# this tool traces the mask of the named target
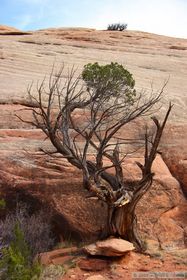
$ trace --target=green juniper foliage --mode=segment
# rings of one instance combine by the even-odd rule
[[[15,226],[14,231],[14,239],[10,244],[10,245],[2,250],[2,259],[1,257],[0,263],[1,279],[6,280],[35,280],[39,279],[39,277],[41,273],[41,266],[36,262],[32,263],[31,257],[31,253],[30,249],[25,240],[24,235],[20,227],[19,223],[18,222]]]
[[[126,23],[122,24],[118,23],[113,23],[115,24],[109,24],[107,28],[107,30],[118,31],[122,31],[126,29],[127,29],[127,24]]]
[[[103,65],[99,65],[96,61],[94,64],[90,63],[84,66],[83,72],[82,73],[82,77],[85,82],[86,82],[88,89],[103,91],[103,92],[107,93],[109,97],[113,96],[114,97],[119,97],[123,95],[125,95],[129,104],[133,103],[133,101],[136,95],[136,92],[134,88],[135,84],[135,80],[133,78],[132,74],[121,65],[116,62],[115,63],[111,62],[110,64]]]

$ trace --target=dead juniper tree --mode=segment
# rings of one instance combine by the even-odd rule
[[[150,141],[147,130],[145,133],[144,146],[144,164],[137,162],[142,174],[141,179],[133,184],[129,185],[125,179],[123,173],[123,162],[126,155],[123,151],[122,146],[126,144],[125,139],[116,139],[116,133],[125,127],[125,125],[142,116],[149,115],[154,105],[160,100],[163,89],[158,93],[147,98],[143,92],[138,93],[133,89],[134,83],[127,84],[127,81],[118,81],[118,87],[116,92],[116,82],[114,83],[108,78],[103,81],[95,79],[95,84],[84,83],[82,76],[76,77],[74,69],[68,72],[68,76],[65,80],[63,79],[63,66],[57,74],[53,69],[47,84],[45,79],[37,87],[36,91],[37,95],[33,94],[32,87],[28,88],[28,93],[31,99],[36,103],[38,108],[31,108],[33,115],[33,121],[29,123],[42,130],[50,140],[55,149],[74,166],[82,171],[83,181],[83,186],[90,192],[108,205],[108,234],[124,238],[134,243],[137,247],[141,248],[141,241],[138,236],[136,224],[136,219],[135,210],[138,202],[151,186],[154,175],[151,170],[152,164],[155,158],[160,140],[169,115],[173,105],[170,104],[164,119],[161,124],[156,117],[151,117],[155,127],[155,132]],[[83,116],[81,123],[76,118],[77,112]],[[28,122],[24,118],[23,122]],[[113,168],[113,172],[109,171]]]

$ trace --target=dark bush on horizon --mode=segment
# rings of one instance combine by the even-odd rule
[[[121,31],[126,30],[128,25],[125,23],[123,24],[117,23],[113,24],[109,24],[107,28],[107,30],[117,31]]]

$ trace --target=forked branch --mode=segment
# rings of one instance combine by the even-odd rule
[[[153,176],[152,169],[152,165],[156,155],[163,131],[172,108],[170,104],[162,124],[156,117],[152,117],[155,127],[155,133],[150,145],[150,143],[147,129],[145,135],[144,163],[137,163],[141,170],[142,174],[142,178],[132,186],[129,186],[124,177],[123,170],[123,163],[127,155],[123,150],[126,140],[115,136],[127,124],[140,117],[151,114],[153,107],[159,102],[166,83],[163,87],[160,92],[155,95],[152,94],[149,98],[145,98],[144,93],[133,93],[129,100],[130,88],[122,88],[122,94],[115,94],[112,90],[114,86],[110,88],[109,82],[103,86],[98,84],[97,88],[90,88],[81,80],[80,76],[74,78],[75,72],[73,68],[69,73],[68,78],[64,80],[63,68],[55,75],[53,70],[50,76],[48,85],[46,87],[46,78],[38,86],[35,94],[33,94],[32,87],[28,88],[28,96],[37,104],[37,108],[30,108],[33,114],[33,121],[22,120],[38,128],[42,129],[58,152],[74,166],[82,170],[84,187],[90,190],[97,197],[107,203],[110,210],[110,219],[115,216],[114,212],[124,207],[128,212],[131,217],[126,220],[127,225],[131,219],[131,227],[134,223],[135,217],[135,209],[136,205],[143,195],[151,186]],[[116,231],[120,232],[116,225],[112,222],[111,229],[116,228]],[[135,140],[131,139],[133,144]],[[125,87],[125,83],[121,85]]]

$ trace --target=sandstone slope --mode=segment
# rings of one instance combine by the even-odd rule
[[[157,92],[163,85],[164,81],[169,80],[164,95],[164,103],[166,107],[169,101],[173,102],[175,105],[172,115],[172,119],[176,121],[185,121],[187,114],[187,82],[186,78],[187,68],[187,40],[174,38],[135,31],[116,32],[108,31],[100,31],[89,29],[68,29],[62,28],[60,29],[50,29],[37,31],[26,35],[13,35],[1,36],[0,45],[0,102],[18,102],[26,99],[26,90],[28,83],[42,79],[45,75],[50,73],[53,63],[55,63],[57,67],[64,62],[66,69],[74,65],[77,69],[78,74],[82,69],[83,65],[90,62],[110,63],[112,61],[116,61],[126,66],[134,75],[138,89],[144,89],[149,91],[153,88]]]
[[[87,193],[81,187],[81,173],[68,165],[64,159],[58,158],[52,159],[48,156],[41,155],[40,148],[52,148],[41,132],[29,125],[21,122],[14,115],[19,114],[24,118],[31,119],[31,113],[22,110],[31,105],[26,92],[27,85],[33,81],[42,80],[44,75],[48,76],[54,62],[57,67],[64,63],[65,67],[64,77],[66,77],[68,68],[74,65],[77,69],[77,73],[81,72],[83,65],[90,62],[108,63],[112,61],[116,61],[126,66],[134,75],[138,90],[144,89],[150,92],[152,85],[155,91],[161,88],[165,80],[169,79],[163,99],[163,107],[158,115],[162,115],[166,108],[169,101],[175,104],[173,111],[162,142],[162,150],[163,156],[168,166],[175,176],[182,184],[184,190],[186,190],[186,163],[187,153],[185,137],[186,133],[187,101],[187,40],[173,38],[135,31],[116,32],[74,28],[68,29],[63,28],[59,29],[48,29],[25,34],[0,34],[0,171],[1,191],[12,203],[17,195],[28,199],[33,199],[40,204],[42,203],[53,208],[58,232],[62,232],[66,235],[71,234],[80,239],[99,238],[105,225],[103,221],[106,214],[106,210],[104,205],[93,200],[87,199]],[[137,211],[139,219],[139,228],[142,236],[149,241],[149,246],[166,249],[183,249],[186,245],[187,228],[186,219],[186,202],[179,183],[171,174],[162,158],[158,156],[154,166],[156,174],[154,185],[148,194],[144,198]],[[129,158],[127,164],[129,172],[134,179],[138,174],[133,159]],[[136,132],[130,127],[128,133]]]

